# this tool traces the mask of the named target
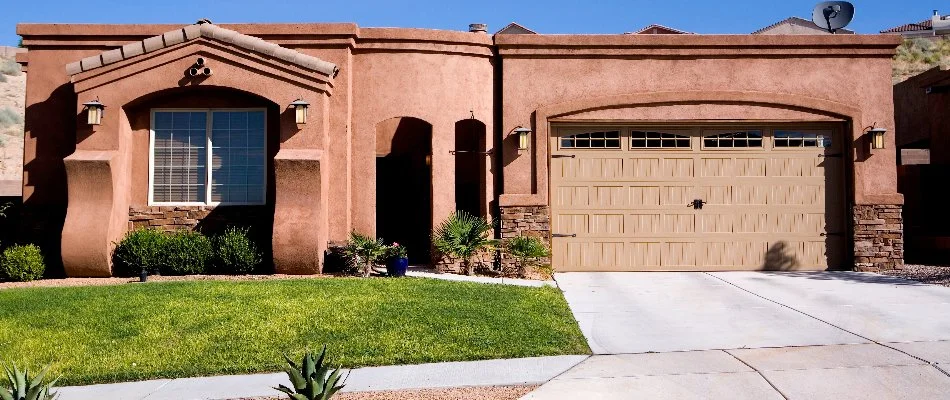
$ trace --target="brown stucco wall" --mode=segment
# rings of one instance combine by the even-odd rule
[[[316,273],[328,242],[343,241],[351,230],[375,234],[377,200],[393,194],[376,193],[375,158],[387,145],[376,140],[394,118],[413,117],[432,125],[432,225],[436,225],[455,210],[455,125],[472,117],[486,126],[485,150],[493,152],[485,168],[481,203],[492,216],[500,211],[489,206],[547,208],[547,136],[550,121],[636,120],[641,121],[747,120],[764,121],[844,121],[852,127],[853,152],[852,195],[855,204],[898,204],[892,135],[889,150],[869,152],[864,147],[863,129],[873,124],[893,129],[889,58],[898,39],[878,36],[534,35],[501,35],[416,29],[360,28],[353,24],[238,24],[222,26],[337,64],[339,75],[324,77],[217,40],[200,38],[68,77],[65,64],[180,27],[176,25],[19,25],[18,30],[29,50],[28,63],[24,204],[63,210],[67,217],[44,232],[49,242],[59,240],[68,275],[108,275],[110,246],[128,230],[130,207],[147,207],[148,110],[160,107],[265,107],[268,111],[268,206],[273,206],[273,258],[277,272]],[[84,124],[81,103],[97,98],[108,106],[103,125],[91,129]],[[185,79],[183,72],[198,55],[208,58],[216,73],[201,81]],[[308,124],[297,126],[286,104],[299,97],[312,103]],[[510,131],[518,125],[535,128],[531,151],[518,152]],[[508,227],[522,224],[509,217]]]

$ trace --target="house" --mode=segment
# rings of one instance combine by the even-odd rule
[[[928,19],[918,22],[905,24],[880,31],[881,34],[899,35],[905,38],[927,38],[940,37],[950,35],[950,16],[941,16],[937,10],[933,10],[933,15]]]
[[[758,35],[804,35],[827,34],[833,34],[826,29],[820,27],[812,21],[793,16],[758,30],[751,33]],[[855,34],[850,30],[842,28],[843,29],[837,29],[835,34]]]
[[[536,34],[538,33],[517,23],[513,22],[506,26],[495,33],[496,35],[499,34]]]
[[[489,35],[479,32],[360,27],[354,24],[213,24],[206,20],[190,25],[19,24],[17,30],[29,52],[21,60],[28,71],[22,216],[44,248],[62,250],[56,256],[69,276],[110,276],[110,250],[130,228],[145,226],[169,229],[216,224],[248,225],[267,239],[267,256],[278,273],[304,274],[320,272],[327,247],[345,240],[352,230],[407,244],[413,262],[429,262],[430,230],[458,209],[497,220],[499,238],[533,234],[551,241],[554,267],[560,271],[717,270],[891,268],[902,263],[901,196],[897,191],[893,133],[883,136],[884,148],[870,148],[871,126],[894,131],[889,64],[900,39],[881,35],[794,36],[720,35]]]
[[[945,213],[933,213],[927,211],[942,208],[946,194],[945,188],[932,183],[945,181],[950,174],[950,70],[944,67],[936,67],[895,85],[894,90],[896,141],[899,159],[898,174],[899,190],[906,198],[905,226],[907,257],[915,262],[943,262],[950,257],[950,217]]]
[[[669,27],[657,24],[652,24],[645,27],[638,31],[634,32],[627,32],[627,34],[693,34],[693,33],[684,31]]]

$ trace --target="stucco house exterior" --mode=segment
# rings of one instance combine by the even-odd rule
[[[148,226],[170,229],[213,223],[249,225],[266,239],[275,272],[298,274],[318,273],[328,246],[342,241],[354,230],[407,244],[414,262],[429,262],[429,230],[458,209],[499,221],[498,236],[535,235],[551,241],[553,266],[559,271],[892,268],[902,263],[901,195],[897,191],[890,59],[900,38],[875,35],[601,35],[485,34],[483,24],[473,32],[359,27],[354,24],[214,24],[205,21],[192,25],[133,25],[21,24],[16,28],[29,52],[19,59],[28,71],[24,184],[25,233],[58,254],[69,276],[110,276],[110,250],[131,227]],[[870,148],[871,126],[889,129],[884,148]],[[89,124],[90,107],[106,106],[100,124]],[[294,105],[308,103],[304,122]]]

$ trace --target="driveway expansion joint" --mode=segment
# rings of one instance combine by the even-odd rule
[[[759,370],[750,364],[733,354],[726,350],[721,350],[725,353],[729,355],[738,361],[754,371],[767,383],[781,396],[785,399],[789,400],[788,396],[784,393],[770,380]]]

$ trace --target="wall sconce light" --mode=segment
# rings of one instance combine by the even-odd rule
[[[289,104],[294,108],[295,112],[295,120],[296,124],[306,124],[307,119],[308,107],[311,104],[301,99],[298,99]]]
[[[868,132],[871,136],[871,149],[885,149],[885,135],[888,129],[875,127],[872,126]]]
[[[84,108],[87,113],[87,125],[100,125],[102,117],[104,113],[105,104],[101,103],[98,98],[94,100],[89,102],[83,103]]]
[[[519,126],[512,131],[518,135],[518,150],[527,150],[529,147],[529,137],[532,131],[531,129]]]

